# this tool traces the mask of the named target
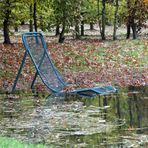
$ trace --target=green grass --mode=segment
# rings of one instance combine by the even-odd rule
[[[0,148],[46,148],[46,146],[40,144],[36,145],[25,143],[22,142],[12,138],[0,137]]]
[[[147,65],[148,50],[147,46],[144,41],[140,40],[123,40],[121,41],[109,42],[105,42],[99,46],[95,45],[92,43],[86,46],[85,50],[82,52],[78,49],[80,48],[72,49],[67,51],[66,49],[64,52],[64,54],[71,58],[73,62],[67,64],[67,68],[71,70],[72,71],[88,71],[91,69],[90,68],[94,62],[99,65],[103,65],[109,62],[116,62],[116,65],[120,67],[122,65],[130,66],[135,67],[141,67]],[[87,63],[87,58],[90,64]],[[95,71],[96,67],[94,66],[93,66]],[[96,61],[93,60],[96,59]]]

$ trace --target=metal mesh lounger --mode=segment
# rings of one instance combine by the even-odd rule
[[[29,54],[34,65],[36,69],[35,77],[34,78],[31,87],[32,89],[36,80],[37,76],[39,76],[42,81],[47,88],[48,89],[53,93],[51,94],[60,95],[64,94],[66,93],[83,96],[92,97],[99,94],[107,94],[114,93],[117,91],[112,85],[100,86],[91,88],[77,89],[70,92],[66,92],[65,93],[64,88],[68,86],[68,85],[61,74],[54,65],[49,54],[48,53],[44,39],[41,33],[35,32],[31,32],[27,33],[24,33],[22,36],[23,43],[26,50],[19,70],[13,85],[12,92],[14,92],[16,87],[16,86],[19,76],[20,75],[25,62],[26,56]]]

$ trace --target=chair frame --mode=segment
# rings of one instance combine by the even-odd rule
[[[16,86],[21,73],[24,66],[24,65],[27,55],[29,55],[36,69],[36,72],[31,85],[31,88],[33,91],[34,87],[34,86],[37,76],[41,76],[40,77],[43,83],[53,94],[60,95],[65,93],[64,91],[60,92],[57,90],[52,88],[48,85],[46,84],[41,75],[41,70],[40,72],[39,68],[45,56],[47,56],[48,59],[50,63],[49,63],[52,67],[55,75],[56,75],[57,78],[64,87],[65,87],[69,84],[66,84],[64,80],[60,77],[59,78],[59,73],[60,73],[54,65],[48,53],[47,49],[46,44],[45,42],[42,34],[38,32],[29,32],[27,33],[22,34],[22,39],[25,49],[26,49],[24,55],[19,69],[15,80],[12,88],[12,92],[14,92],[16,90]],[[71,94],[75,94],[81,96],[92,97],[96,95],[103,94],[109,94],[117,92],[117,89],[115,88],[111,85],[106,85],[108,86],[102,86],[90,88],[79,89],[69,92]],[[42,44],[42,45],[44,49],[43,57],[41,57],[41,62],[38,67],[29,49],[29,47],[27,43],[26,37],[40,37]],[[87,95],[84,94],[87,92],[93,93],[91,95],[87,94]],[[101,89],[108,90],[103,92],[103,90]]]

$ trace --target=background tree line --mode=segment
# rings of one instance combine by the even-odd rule
[[[18,27],[23,24],[29,24],[29,31],[38,31],[39,28],[43,31],[50,31],[51,28],[55,28],[55,35],[59,35],[59,41],[60,43],[64,42],[65,37],[65,33],[69,31],[70,27],[74,27],[74,34],[76,39],[78,39],[82,36],[84,36],[84,24],[90,24],[90,29],[93,29],[94,24],[98,23],[100,31],[98,34],[100,33],[102,40],[105,40],[106,38],[105,30],[107,25],[109,24],[113,26],[113,40],[117,39],[117,34],[116,36],[117,28],[124,23],[127,27],[127,39],[129,38],[132,30],[133,39],[136,39],[138,33],[142,27],[146,27],[145,24],[148,18],[148,0],[29,0],[31,1],[25,0],[0,0],[0,27],[3,31],[4,39],[4,43],[11,43],[10,36],[13,27],[18,32]]]

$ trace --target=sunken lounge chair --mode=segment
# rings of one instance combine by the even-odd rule
[[[69,86],[68,85],[61,74],[55,66],[47,50],[45,41],[42,34],[38,32],[28,32],[30,33],[26,33],[22,34],[22,39],[25,49],[26,49],[22,61],[21,65],[13,85],[12,92],[14,92],[15,91],[16,85],[20,75],[26,59],[27,55],[29,55],[35,67],[36,71],[31,87],[33,90],[37,76],[39,76],[43,83],[46,87],[51,93],[57,96],[63,95],[68,93],[69,94],[82,96],[89,97],[93,97],[97,95],[103,94],[109,94],[114,93],[118,90],[111,85],[100,86],[89,88],[78,89],[67,92],[66,91],[65,93],[64,88]]]

